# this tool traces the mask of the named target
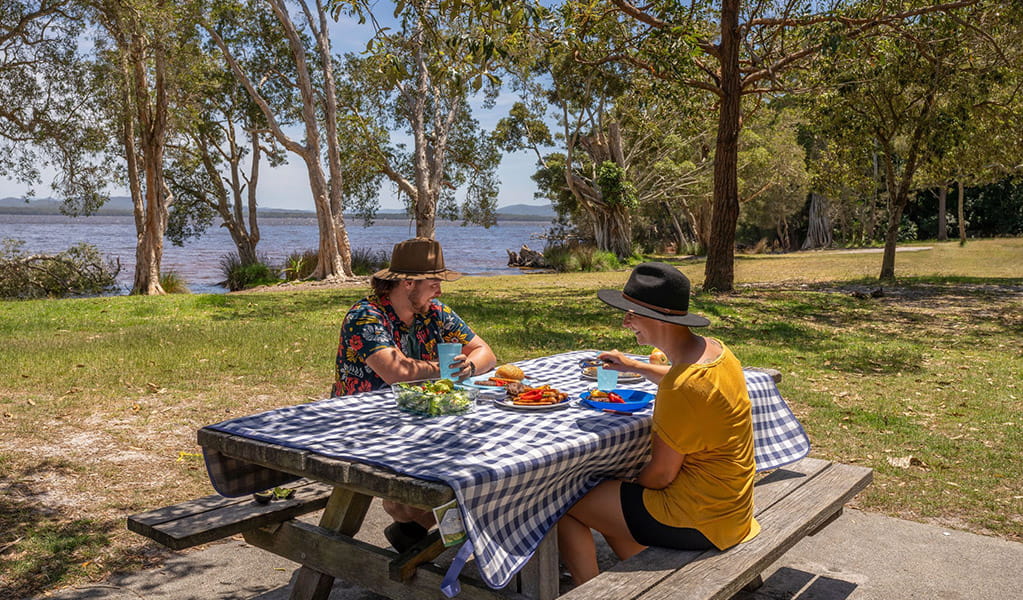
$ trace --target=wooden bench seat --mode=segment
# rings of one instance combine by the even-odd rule
[[[872,481],[872,469],[809,458],[771,472],[756,483],[754,497],[756,516],[762,527],[761,533],[751,541],[724,551],[689,552],[650,548],[602,573],[592,580],[559,597],[564,600],[595,600],[728,599],[743,588],[753,588],[761,583],[760,574],[805,536],[814,534],[840,515],[844,504]]]
[[[219,495],[213,495],[150,511],[129,516],[127,520],[128,529],[152,539],[172,549],[178,550],[213,541],[259,527],[281,522],[325,507],[333,487],[317,482],[302,481],[286,486],[295,490],[294,496],[287,500],[274,500],[266,504],[258,504],[250,494],[239,498],[226,498]]]

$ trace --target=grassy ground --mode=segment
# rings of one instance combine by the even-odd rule
[[[337,326],[350,303],[364,294],[364,288],[246,294],[103,298],[0,303],[0,597],[17,598],[155,563],[163,552],[123,527],[125,515],[211,492],[194,439],[195,430],[212,422],[326,396],[330,385]],[[780,368],[785,377],[780,387],[811,436],[814,455],[874,467],[876,482],[855,500],[859,508],[1023,542],[1023,465],[1017,449],[1023,445],[1023,239],[933,244],[917,252],[899,252],[895,269],[901,281],[873,298],[881,254],[835,252],[739,257],[736,263],[737,292],[725,295],[698,294],[693,307],[713,320],[708,332],[728,343],[746,365]],[[491,343],[502,362],[582,348],[609,348],[645,352],[620,325],[620,314],[595,300],[596,289],[622,286],[628,272],[466,278],[445,286],[445,299]],[[699,285],[703,263],[692,259],[679,266]]]

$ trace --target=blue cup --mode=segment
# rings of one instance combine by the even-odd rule
[[[439,368],[440,366],[440,378],[444,378],[453,379],[457,370],[451,367],[455,357],[461,353],[462,345],[459,343],[440,343],[437,345]]]
[[[601,366],[597,366],[597,388],[601,391],[608,392],[616,388],[618,380],[618,371],[607,369]]]

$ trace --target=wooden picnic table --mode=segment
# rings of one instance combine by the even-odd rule
[[[310,452],[203,428],[198,433],[198,442],[204,448],[252,464],[326,483],[333,487],[318,526],[294,519],[241,531],[248,543],[303,565],[290,595],[293,600],[327,599],[335,577],[392,598],[445,598],[439,588],[445,571],[430,562],[445,550],[436,530],[423,542],[401,554],[354,539],[374,497],[400,502],[428,510],[454,500],[454,491],[445,484],[416,478],[354,461],[325,457]],[[558,596],[558,558],[552,534],[543,543],[531,562],[505,590],[493,590],[474,580],[463,578],[461,598],[479,599],[510,598],[549,600]]]
[[[215,488],[227,498],[213,496],[129,517],[128,528],[177,549],[241,532],[248,543],[302,564],[291,597],[295,599],[326,599],[336,577],[394,599],[445,598],[440,588],[446,572],[432,562],[445,550],[437,532],[402,554],[355,539],[374,496],[429,510],[456,499],[476,532],[475,558],[485,581],[462,578],[459,598],[482,599],[505,598],[551,600],[559,594],[559,572],[554,521],[584,490],[584,481],[620,476],[640,467],[649,448],[649,412],[623,418],[577,408],[538,415],[513,413],[486,404],[469,417],[444,424],[400,416],[384,391],[275,410],[202,428],[197,432]],[[870,480],[862,475],[830,484],[816,474],[845,471],[819,468],[799,470],[798,464],[788,477],[766,478],[756,491],[795,500],[821,484],[835,492],[812,506],[772,501],[773,511],[797,529],[775,543],[762,532],[764,551],[728,584],[732,586],[840,511],[843,503]],[[767,468],[788,464],[806,454],[809,443],[766,374],[747,373],[753,405],[759,466]],[[584,351],[522,362],[525,369],[575,395],[593,385],[579,380],[577,362]],[[257,506],[250,492],[299,479],[305,478],[294,499]],[[458,472],[455,480],[418,459],[438,451],[437,436],[454,438],[440,462]],[[669,557],[654,568],[660,572],[686,571],[686,561],[676,562],[677,553],[667,552]],[[373,465],[397,450],[406,453],[392,468]],[[323,508],[318,526],[294,517]]]

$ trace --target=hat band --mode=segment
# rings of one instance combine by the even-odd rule
[[[687,311],[678,310],[661,307],[636,299],[624,293],[622,293],[623,298],[641,306],[663,314],[676,315],[688,315]]]
[[[393,273],[410,274],[434,274],[443,273],[448,270],[445,268],[429,270],[413,269],[415,270],[403,270],[392,268],[389,269],[389,271]]]

